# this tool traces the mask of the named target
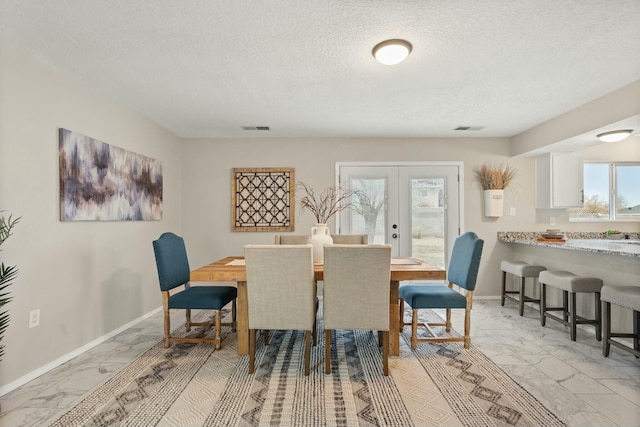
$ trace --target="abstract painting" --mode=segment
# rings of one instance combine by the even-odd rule
[[[122,149],[69,130],[60,128],[59,134],[60,198],[60,221],[124,221],[157,220],[162,219],[163,197],[163,189],[162,166],[160,161]]]
[[[294,168],[232,168],[232,231],[294,231],[295,195],[295,185]]]

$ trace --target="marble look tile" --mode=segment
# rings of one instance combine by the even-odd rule
[[[582,394],[586,393],[597,394],[613,394],[614,392],[599,382],[577,371],[575,374],[565,379],[557,382],[568,389],[575,394]]]
[[[637,405],[615,394],[580,394],[579,397],[583,399],[591,406],[595,408],[602,414],[620,426],[638,426],[640,423],[640,406]]]
[[[624,398],[637,405],[640,405],[640,380],[622,379],[616,380],[608,379],[606,380],[601,380],[600,383]],[[640,425],[640,420],[638,422]]]
[[[5,412],[4,404],[3,402],[2,417],[0,417],[0,427],[28,427],[46,425],[43,421],[48,419],[52,419],[59,413],[59,409],[51,408],[19,408],[9,412]]]

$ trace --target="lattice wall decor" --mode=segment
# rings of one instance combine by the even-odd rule
[[[232,231],[294,231],[295,217],[295,168],[232,168]]]

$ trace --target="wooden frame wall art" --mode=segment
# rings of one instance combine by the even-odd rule
[[[233,231],[295,231],[295,168],[232,168],[232,198],[231,227]]]
[[[163,183],[162,166],[160,161],[122,149],[66,129],[59,128],[59,169],[60,221],[131,221],[158,220],[162,219],[163,203]]]

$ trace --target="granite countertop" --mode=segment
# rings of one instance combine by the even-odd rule
[[[498,241],[536,246],[557,248],[567,250],[581,251],[611,255],[631,257],[636,257],[640,258],[640,238],[639,233],[629,233],[629,239],[610,239],[605,233],[599,232],[575,233],[564,233],[566,240],[565,242],[542,242],[535,240],[545,234],[542,232],[498,232]]]

